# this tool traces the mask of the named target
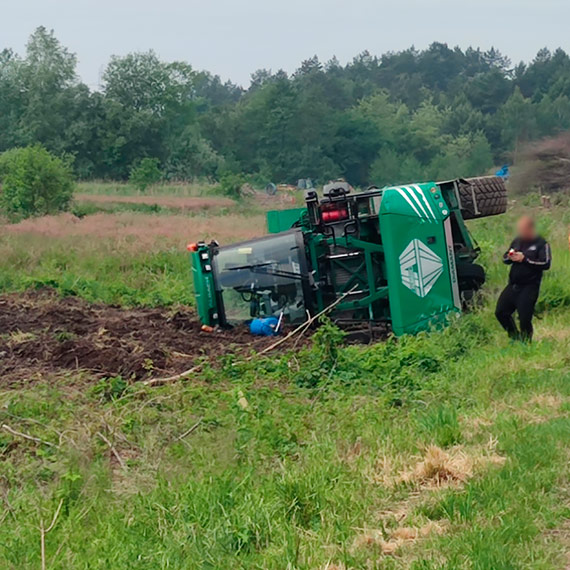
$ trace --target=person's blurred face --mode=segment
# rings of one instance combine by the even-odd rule
[[[517,225],[517,229],[518,235],[522,240],[527,241],[531,241],[536,237],[534,221],[528,216],[523,216],[518,220]]]

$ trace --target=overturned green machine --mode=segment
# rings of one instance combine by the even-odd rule
[[[480,250],[466,228],[465,220],[504,213],[507,206],[507,195],[503,180],[495,176],[433,183],[424,183],[355,192],[343,181],[325,185],[322,198],[313,190],[306,191],[304,208],[268,212],[267,218],[269,235],[246,242],[222,247],[216,242],[191,244],[192,269],[199,316],[204,325],[230,327],[258,317],[280,316],[287,323],[301,323],[311,316],[333,305],[328,315],[340,326],[368,330],[372,337],[377,330],[399,335],[421,331],[445,323],[451,313],[459,312],[486,280],[484,269],[475,263]]]

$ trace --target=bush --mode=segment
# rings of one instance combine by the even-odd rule
[[[219,191],[223,194],[227,196],[232,198],[237,199],[241,197],[241,192],[242,186],[247,182],[244,176],[240,174],[226,173],[220,178]]]
[[[129,181],[140,191],[144,191],[149,187],[159,182],[162,178],[162,173],[159,166],[159,160],[155,158],[144,158],[135,166],[131,169]]]
[[[0,183],[1,187],[0,206],[3,212],[12,220],[16,220],[36,215],[43,215],[56,213],[68,209],[73,194],[74,184],[70,160],[59,158],[49,153],[46,149],[39,145],[29,147],[12,149],[0,155]]]

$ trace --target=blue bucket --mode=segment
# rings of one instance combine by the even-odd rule
[[[257,318],[252,320],[250,324],[250,333],[254,335],[265,336],[273,336],[277,334],[275,330],[278,324],[278,318],[274,317],[268,317],[266,318]]]

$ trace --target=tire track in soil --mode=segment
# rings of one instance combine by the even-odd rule
[[[226,354],[263,349],[275,340],[271,338],[252,337],[245,326],[228,331],[209,333],[203,332],[196,314],[192,309],[139,308],[129,309],[96,303],[92,304],[76,297],[60,297],[53,290],[43,290],[0,295],[0,384],[36,379],[41,375],[59,373],[72,370],[85,370],[91,372],[94,378],[120,375],[126,379],[141,379],[164,374],[176,374],[187,369],[201,357],[216,359]]]

